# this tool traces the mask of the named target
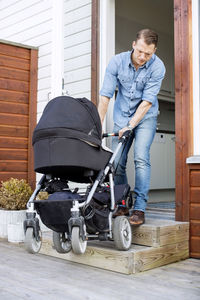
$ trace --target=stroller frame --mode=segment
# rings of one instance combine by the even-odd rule
[[[67,236],[63,233],[53,232],[53,239],[56,250],[61,253],[67,253],[72,249],[75,254],[83,254],[86,250],[87,240],[114,240],[116,248],[120,250],[127,250],[131,247],[132,237],[131,227],[128,219],[124,216],[117,217],[114,219],[112,218],[116,208],[114,189],[114,181],[113,177],[114,169],[113,163],[121,148],[126,142],[132,131],[129,130],[124,133],[120,139],[117,147],[111,157],[104,170],[99,171],[99,173],[93,184],[85,201],[81,202],[77,198],[72,200],[71,216],[68,222],[69,233]],[[110,193],[110,211],[108,217],[108,224],[109,228],[108,232],[97,234],[87,234],[84,217],[80,213],[80,209],[87,206],[91,201],[98,187],[102,185],[107,175],[109,179]],[[43,175],[36,187],[27,204],[26,220],[24,221],[25,243],[26,250],[31,253],[35,253],[39,252],[41,245],[41,232],[38,218],[36,216],[35,205],[34,200],[41,189],[45,180],[51,178],[51,175]],[[103,137],[113,136],[119,134],[104,134]]]

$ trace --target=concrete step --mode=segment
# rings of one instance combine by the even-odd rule
[[[151,269],[171,263],[188,258],[189,256],[189,223],[183,222],[177,222],[170,220],[155,219],[147,218],[146,223],[139,227],[133,228],[133,243],[131,248],[127,251],[120,251],[114,248],[114,242],[110,241],[105,242],[95,241],[88,241],[86,252],[82,255],[75,255],[72,251],[66,254],[59,254],[52,246],[52,238],[50,232],[43,233],[43,241],[40,253],[63,259],[69,261],[84,264],[91,266],[126,274],[132,274]]]

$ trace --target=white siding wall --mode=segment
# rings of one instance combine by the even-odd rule
[[[66,0],[64,3],[64,71],[65,89],[71,96],[80,97],[86,97],[90,99],[91,95],[91,4],[92,0]]]
[[[47,101],[50,90],[51,64],[51,42],[52,20],[52,0],[2,0],[0,3],[0,36],[1,38],[12,42],[21,43],[26,45],[38,47],[38,116],[39,118]]]
[[[4,0],[0,0],[0,38],[13,42],[20,43],[26,45],[37,47],[39,51],[38,56],[38,120],[44,108],[48,101],[51,88],[52,32],[52,1],[64,1],[64,71],[65,89],[71,96],[82,97],[84,96],[90,99],[91,89],[91,12],[91,0]]]

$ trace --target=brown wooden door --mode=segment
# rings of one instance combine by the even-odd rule
[[[34,188],[35,182],[35,175],[33,169],[33,155],[31,143],[32,133],[36,123],[36,103],[37,81],[37,50],[25,48],[1,42],[0,43],[0,181],[4,181],[12,177],[22,179],[26,179]]]

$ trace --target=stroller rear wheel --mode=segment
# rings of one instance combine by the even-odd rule
[[[80,228],[78,227],[73,227],[72,230],[72,240],[71,238],[72,244],[72,249],[75,254],[81,254],[85,253],[87,245],[87,241],[86,240],[84,241],[80,235]]]
[[[39,233],[39,237],[37,238],[35,237],[33,227],[28,227],[25,234],[25,242],[24,240],[25,247],[28,252],[33,254],[38,253],[41,247],[42,243],[42,240],[41,242],[42,234],[40,230]]]
[[[118,250],[127,250],[130,248],[132,240],[132,232],[130,224],[128,220],[125,216],[119,216],[114,219],[113,226],[113,236],[115,245]]]
[[[53,243],[55,248],[58,253],[69,253],[67,252],[71,251],[72,247],[71,242],[68,238],[67,233],[65,232],[62,233],[53,231]]]

